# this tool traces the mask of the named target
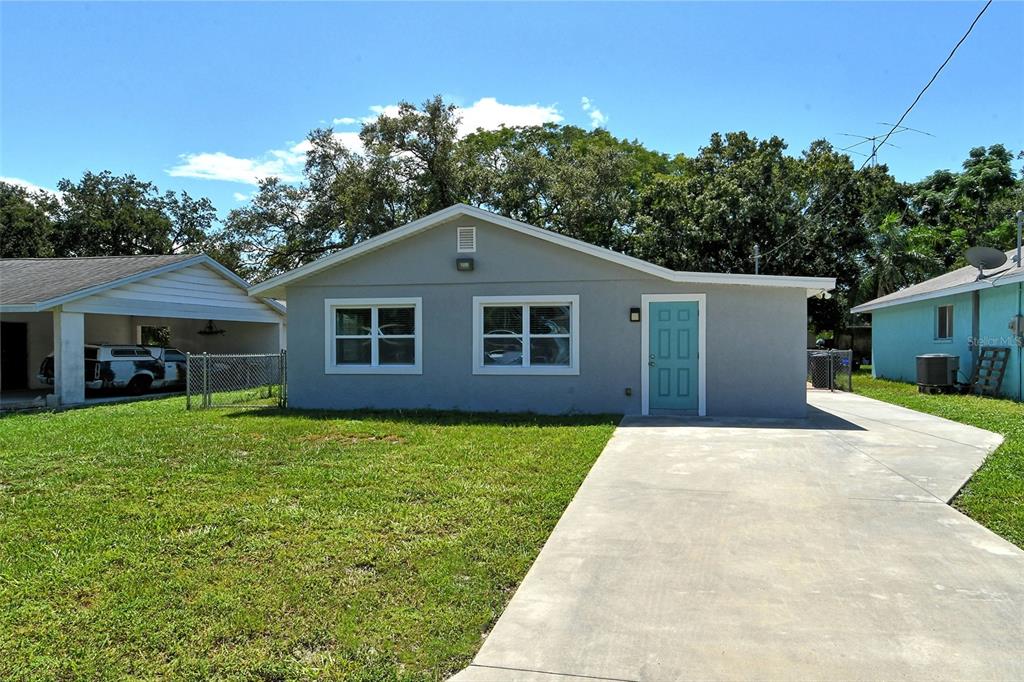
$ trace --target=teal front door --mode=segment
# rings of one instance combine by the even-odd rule
[[[697,411],[699,407],[699,348],[698,303],[694,301],[678,302],[649,302],[648,320],[649,328],[648,385],[650,410]]]

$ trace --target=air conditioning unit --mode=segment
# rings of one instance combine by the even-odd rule
[[[917,382],[920,392],[947,392],[952,391],[957,382],[960,360],[959,356],[947,354],[925,354],[916,356]]]

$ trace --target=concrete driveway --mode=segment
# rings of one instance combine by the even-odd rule
[[[945,504],[1002,439],[994,434],[857,396],[811,392],[812,416],[806,421],[626,419],[617,430],[471,666],[453,678],[461,682],[478,680],[881,679],[1024,679],[1024,553]]]

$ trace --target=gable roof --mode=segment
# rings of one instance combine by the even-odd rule
[[[156,275],[196,265],[206,265],[248,293],[249,283],[205,254],[173,254],[101,257],[0,259],[0,312],[38,312],[109,289]],[[276,312],[283,314],[285,309],[278,301],[262,300]]]
[[[249,290],[249,294],[284,298],[286,287],[318,272],[372,252],[458,217],[468,216],[539,239],[673,282],[683,282],[805,288],[810,296],[835,288],[835,278],[694,272],[676,271],[582,241],[464,204],[457,204],[410,223],[252,286]]]
[[[995,286],[1024,281],[1024,268],[1019,268],[1014,261],[1016,254],[1015,249],[1006,252],[1009,264],[985,272],[984,278],[978,280],[978,269],[973,266],[966,266],[864,303],[851,309],[851,313],[863,313],[887,307],[963,293]]]

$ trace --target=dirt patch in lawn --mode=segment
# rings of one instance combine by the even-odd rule
[[[382,435],[374,434],[358,434],[335,432],[329,432],[325,433],[313,433],[302,436],[298,439],[301,442],[315,444],[321,444],[334,443],[346,445],[354,445],[364,443],[373,443],[378,442],[382,443],[399,444],[404,443],[405,439],[399,436],[392,434],[386,434]]]

